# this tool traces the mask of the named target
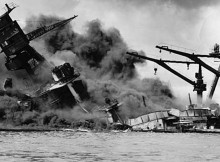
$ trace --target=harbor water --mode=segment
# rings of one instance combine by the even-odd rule
[[[100,161],[119,162],[124,161],[128,162],[157,161],[168,161],[166,162],[177,161],[200,161],[220,161],[220,134],[210,134],[188,133],[160,133],[134,132],[120,133],[116,132],[106,133],[81,132],[63,131],[65,132],[60,131],[56,132],[0,132],[0,161],[11,162],[23,161],[48,162],[64,162],[68,161],[73,162],[83,161],[87,162]]]

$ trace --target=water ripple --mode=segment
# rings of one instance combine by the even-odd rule
[[[157,133],[142,133],[138,132],[122,133],[94,133],[90,132],[86,133],[74,132],[44,132],[46,133],[38,132],[27,133],[17,132],[0,132],[0,141],[1,145],[0,152],[0,161],[33,161],[37,162],[46,161],[60,162],[65,161],[83,161],[87,162],[100,161],[124,161],[128,162],[130,161],[134,162],[143,161],[207,161],[220,161],[220,156],[218,150],[220,150],[220,140],[219,135],[214,134],[183,134],[177,133],[173,134]]]

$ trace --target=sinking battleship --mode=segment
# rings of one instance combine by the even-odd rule
[[[15,5],[11,6],[5,4],[7,10],[4,14],[0,16],[0,41],[1,53],[4,53],[5,57],[5,66],[8,71],[14,71],[15,74],[21,72],[25,71],[25,77],[31,85],[31,86],[35,87],[34,92],[31,92],[33,97],[29,97],[21,92],[16,91],[15,93],[13,85],[17,84],[13,82],[12,78],[8,77],[5,81],[4,86],[4,90],[1,91],[0,95],[7,95],[11,96],[20,94],[20,103],[24,103],[29,106],[30,110],[32,104],[28,104],[32,98],[48,103],[52,107],[72,107],[78,103],[79,104],[84,99],[88,97],[86,85],[79,77],[80,75],[68,62],[58,66],[54,66],[48,63],[46,59],[31,46],[29,42],[52,30],[62,27],[77,17],[76,15],[68,19],[55,23],[51,25],[41,27],[35,30],[25,34],[19,25],[16,20],[12,20],[9,14],[15,9]],[[42,73],[53,73],[47,77],[42,79]]]
[[[6,78],[2,90],[0,90],[0,96],[4,96],[15,97],[17,100],[18,108],[21,112],[37,110],[41,106],[49,106],[50,109],[67,108],[72,108],[77,105],[79,106],[84,113],[89,113],[84,106],[83,101],[88,99],[89,97],[86,84],[80,77],[80,73],[67,62],[58,66],[51,65],[47,60],[30,45],[30,42],[48,32],[62,27],[77,17],[76,15],[68,19],[60,21],[50,25],[41,27],[26,34],[24,32],[19,25],[16,20],[12,20],[9,14],[15,9],[14,5],[10,6],[5,4],[7,12],[0,16],[0,43],[1,53],[4,53],[5,57],[5,66],[8,71],[13,71],[11,77]],[[105,102],[108,106],[98,111],[105,115],[103,116],[108,119],[108,124],[115,124],[115,127],[121,127],[114,123],[119,123],[122,121],[118,115],[118,108],[121,104],[117,102]],[[21,71],[24,80],[30,84],[33,89],[26,91],[15,86],[17,82],[13,80],[14,75],[21,73]],[[28,131],[31,129],[10,129],[0,128],[0,130],[24,131]],[[4,113],[0,112],[0,120],[4,117]],[[17,110],[13,110],[12,117]],[[34,129],[34,131],[38,131],[38,129]],[[44,128],[42,131],[46,131]],[[50,75],[43,75],[48,74]],[[19,85],[22,86],[26,85]]]
[[[5,66],[8,71],[13,71],[16,73],[21,71],[25,71],[25,76],[35,88],[31,93],[31,95],[19,90],[15,89],[13,85],[16,84],[11,77],[6,78],[4,85],[4,90],[0,90],[0,97],[5,95],[18,98],[18,103],[21,110],[32,110],[37,107],[39,103],[48,104],[49,107],[54,108],[72,107],[78,105],[86,114],[88,112],[83,105],[82,101],[89,98],[86,85],[80,78],[80,73],[68,63],[57,66],[52,65],[30,45],[30,41],[31,41],[52,30],[62,27],[78,16],[75,16],[51,25],[41,27],[29,33],[25,34],[17,22],[12,20],[9,14],[16,7],[6,4],[7,11],[2,15],[0,17],[0,42],[1,52],[5,54]],[[114,129],[118,129],[122,130],[129,129],[136,131],[176,132],[193,131],[204,128],[210,128],[214,127],[218,128],[219,121],[219,117],[213,115],[209,109],[195,109],[192,107],[184,111],[180,111],[176,109],[165,110],[154,112],[137,117],[138,118],[124,120],[119,116],[120,106],[123,104],[115,100],[106,99],[106,106],[98,110],[99,112],[103,113],[107,123]],[[197,82],[192,81],[167,66],[164,60],[158,60],[138,55],[135,53],[127,53],[133,56],[150,60],[155,62],[167,69],[194,86],[194,91],[197,91],[198,96],[202,96],[202,92],[206,90],[206,84],[203,83],[201,66],[199,66],[199,72],[196,74]],[[196,62],[183,62],[188,65],[199,61],[195,54],[192,59]],[[48,78],[42,80],[42,71],[50,74]],[[218,71],[211,69],[216,75],[217,79],[220,76]],[[159,47],[165,50],[169,50],[167,47]],[[215,53],[209,56],[216,57]],[[202,66],[208,67],[203,62]],[[212,91],[211,96],[213,95],[214,91]]]

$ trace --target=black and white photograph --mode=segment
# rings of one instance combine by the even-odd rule
[[[220,157],[220,85],[219,81],[220,73],[220,0],[0,0],[0,162],[136,162],[220,162]]]

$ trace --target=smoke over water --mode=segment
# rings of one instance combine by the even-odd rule
[[[138,75],[134,64],[143,63],[142,59],[139,59],[125,54],[129,49],[129,48],[121,36],[119,31],[116,28],[104,29],[101,23],[99,20],[94,20],[87,23],[85,33],[81,34],[74,32],[70,24],[46,34],[33,42],[33,45],[37,51],[43,55],[50,62],[55,65],[59,65],[64,62],[68,62],[79,70],[82,79],[87,83],[88,91],[90,96],[89,101],[85,101],[86,109],[90,110],[105,106],[105,97],[116,99],[124,104],[120,108],[120,114],[124,119],[137,117],[137,116],[157,110],[167,109],[173,107],[178,108],[179,105],[175,104],[175,99],[169,86],[157,79],[138,79]],[[49,108],[44,108],[45,112],[40,114],[37,112],[28,112],[20,115],[22,116],[20,123],[27,123],[31,121],[33,123],[38,123],[43,120],[43,123],[62,123],[63,118],[70,123],[78,117],[79,107],[73,110],[65,109],[57,111],[52,110]],[[27,21],[28,23],[25,28],[26,33],[27,32],[31,31],[42,25],[47,25],[62,19],[60,18],[45,16],[42,15],[38,17],[34,17],[35,21]],[[96,117],[96,115],[86,116],[81,113],[80,117],[83,119],[87,119]],[[144,55],[144,51],[139,51],[139,54]],[[8,71],[0,71],[0,72],[4,74]],[[0,105],[2,108],[5,105]]]
[[[85,33],[81,34],[74,32],[71,25],[67,25],[61,29],[53,31],[42,37],[46,48],[50,53],[50,57],[56,56],[58,58],[63,57],[65,53],[69,52],[70,63],[78,68],[87,82],[90,95],[92,99],[99,104],[104,104],[104,97],[116,98],[122,101],[126,100],[128,103],[129,97],[136,100],[140,103],[131,108],[138,112],[138,108],[134,107],[140,107],[141,111],[146,112],[152,111],[155,109],[161,109],[166,106],[167,103],[171,104],[174,97],[169,87],[165,85],[159,80],[149,79],[140,80],[136,79],[138,76],[135,68],[135,64],[144,62],[142,60],[125,54],[129,49],[129,48],[121,36],[119,31],[116,28],[104,29],[101,23],[99,20],[94,20],[87,23]],[[42,18],[46,24],[42,25],[47,25],[47,22],[55,21],[54,17],[41,16],[38,20],[42,24]],[[147,103],[148,101],[153,103],[147,104],[148,108],[143,108],[143,95]],[[25,30],[33,30],[39,24],[26,25],[34,27]],[[140,51],[139,54],[144,55],[144,52]],[[162,98],[162,104],[159,103]],[[61,20],[58,17],[57,20]],[[72,52],[72,57],[70,56]],[[48,19],[48,21],[44,20]]]

